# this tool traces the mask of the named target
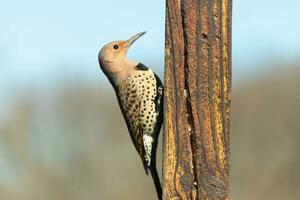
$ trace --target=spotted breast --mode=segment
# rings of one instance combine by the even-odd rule
[[[151,163],[151,159],[156,152],[156,144],[154,144],[158,137],[162,122],[162,110],[161,110],[163,87],[161,82],[157,75],[150,69],[149,69],[140,63],[136,68],[135,73],[130,74],[128,78],[123,83],[119,85],[118,92],[118,96],[121,109],[127,124],[127,126],[134,144],[143,161],[146,172],[147,172],[147,167],[150,167]]]

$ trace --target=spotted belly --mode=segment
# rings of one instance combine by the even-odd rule
[[[154,73],[150,70],[146,71],[139,71],[129,76],[127,80],[119,86],[119,93],[120,105],[122,109],[124,117],[126,118],[127,125],[133,141],[135,144],[135,146],[138,151],[143,159],[145,159],[146,163],[150,165],[153,137],[158,137],[155,135],[155,131],[157,124],[157,113],[155,105],[155,100],[157,92],[156,81]]]

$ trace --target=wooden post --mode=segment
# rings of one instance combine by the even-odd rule
[[[229,199],[229,130],[230,122],[229,118],[231,83],[231,10],[232,4],[231,0],[167,0],[166,23],[166,39],[165,60],[166,64],[165,73],[165,110],[163,160],[163,200],[184,199],[198,200],[214,200]]]

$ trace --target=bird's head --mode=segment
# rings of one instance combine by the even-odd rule
[[[141,32],[124,41],[114,41],[109,43],[102,47],[102,48],[99,53],[98,57],[101,68],[104,72],[109,73],[114,73],[120,70],[122,70],[122,67],[129,63],[129,62],[126,57],[129,47],[139,38],[143,35],[145,34],[145,32]]]

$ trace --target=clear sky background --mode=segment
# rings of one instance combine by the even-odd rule
[[[41,86],[55,83],[59,80],[75,76],[85,80],[95,80],[104,78],[99,69],[97,58],[98,51],[107,42],[118,39],[125,39],[141,31],[147,31],[146,35],[137,42],[130,51],[129,56],[143,62],[153,68],[162,75],[164,56],[164,28],[165,2],[160,0],[145,1],[133,0],[122,1],[86,0],[87,1],[69,0],[62,1],[56,0],[47,1],[33,0],[24,1],[18,0],[7,1],[1,0],[0,13],[0,85],[2,90],[10,90],[14,87],[28,86],[32,85]],[[255,74],[263,70],[259,67],[266,63],[296,60],[300,55],[300,28],[299,24],[300,16],[300,1],[296,0],[277,1],[271,0],[234,1],[233,6],[233,67],[234,77],[242,77],[249,73]]]

